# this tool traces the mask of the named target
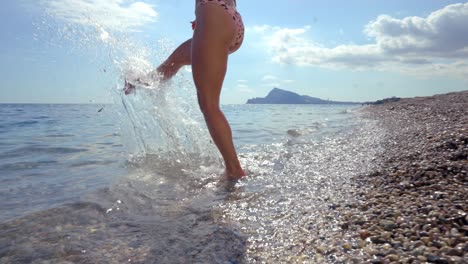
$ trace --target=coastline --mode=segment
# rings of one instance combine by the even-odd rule
[[[349,242],[342,245],[351,261],[367,261],[371,263],[468,263],[468,159],[468,91],[414,98],[365,107],[361,111],[363,116],[376,121],[379,127],[384,130],[383,151],[377,161],[381,167],[368,175],[362,175],[354,179],[358,190],[356,194],[358,201],[352,208],[343,209],[342,228]]]
[[[263,176],[250,179],[250,186],[270,186],[253,202],[253,196],[247,195],[244,200],[237,197],[249,191],[212,193],[208,186],[206,194],[189,198],[184,206],[178,207],[179,200],[159,199],[160,190],[171,192],[172,186],[156,182],[149,187],[143,187],[139,174],[128,173],[128,183],[109,186],[89,196],[86,200],[34,213],[0,224],[0,263],[30,263],[32,258],[36,261],[70,261],[80,263],[102,261],[125,262],[129,259],[135,262],[145,262],[165,259],[177,262],[189,262],[195,258],[203,262],[213,262],[213,256],[245,263],[263,262],[272,263],[467,263],[467,167],[467,119],[468,91],[446,95],[402,100],[398,102],[362,108],[351,114],[347,111],[339,112],[338,116],[360,121],[339,131],[347,131],[321,144],[301,144],[300,139],[291,135],[292,145],[283,152],[279,149],[258,149],[251,157],[253,162],[277,159],[280,166],[295,165],[288,168],[275,169],[271,164],[265,164]],[[185,196],[196,192],[205,185],[190,177],[194,181],[188,183],[184,176],[173,182],[194,188],[180,189]],[[152,171],[155,165],[150,157],[147,163],[132,164],[139,170]],[[138,198],[145,193],[154,194],[154,199],[145,199],[141,206]],[[311,122],[296,114],[295,125],[300,121],[302,127]],[[241,228],[249,225],[254,232],[250,236]],[[132,213],[141,208],[145,217]],[[166,236],[173,244],[158,241]],[[290,155],[292,149],[306,155]],[[264,177],[278,172],[277,178]],[[289,177],[293,172],[304,177]],[[78,118],[83,117],[82,112],[74,112]],[[95,108],[90,106],[89,113],[95,113]],[[74,124],[67,132],[76,131]],[[282,118],[291,118],[290,112]],[[163,217],[166,212],[171,221]],[[151,221],[140,221],[148,217]]]

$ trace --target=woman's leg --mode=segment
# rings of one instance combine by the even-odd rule
[[[231,129],[224,115],[220,109],[219,101],[222,86],[226,72],[229,50],[229,46],[233,39],[235,34],[234,24],[231,17],[226,14],[225,10],[218,5],[210,4],[205,4],[197,8],[197,24],[192,41],[192,72],[197,92],[200,107],[211,135],[225,162],[227,177],[231,179],[237,179],[245,176],[238,159],[233,142]]]
[[[190,39],[180,45],[157,69],[157,73],[161,76],[163,81],[167,80],[171,78],[179,71],[181,67],[191,64],[191,52],[192,40]]]
[[[151,72],[145,77],[141,81],[141,77],[137,79],[137,82],[145,84],[145,79],[149,77],[153,79],[160,78],[163,82],[171,78],[179,71],[181,67],[191,64],[191,46],[192,40],[190,39],[180,45],[173,52],[156,70]],[[123,90],[126,95],[133,93],[135,90],[136,86],[133,82],[128,82],[125,79],[125,85]]]

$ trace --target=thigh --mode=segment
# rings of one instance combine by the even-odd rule
[[[219,105],[219,98],[226,71],[230,44],[234,35],[235,29],[230,17],[226,15],[226,12],[220,6],[212,4],[206,4],[197,8],[197,25],[192,40],[192,51],[191,55],[192,65],[192,72],[195,84],[201,103],[212,105]]]
[[[177,47],[171,55],[169,56],[168,61],[169,63],[173,63],[179,65],[190,65],[191,63],[191,51],[192,41],[193,40],[189,39]]]

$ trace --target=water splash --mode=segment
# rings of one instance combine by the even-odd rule
[[[195,91],[190,77],[184,75],[184,68],[172,81],[162,84],[158,80],[154,70],[158,62],[162,61],[169,52],[173,50],[174,46],[168,39],[160,39],[151,45],[140,42],[132,31],[124,31],[108,21],[108,16],[100,15],[99,9],[92,12],[73,13],[59,12],[63,8],[62,4],[52,0],[50,4],[45,6],[48,15],[55,19],[56,35],[57,39],[69,41],[75,53],[81,54],[93,49],[97,54],[106,54],[106,56],[96,56],[95,61],[106,74],[111,74],[115,81],[107,90],[114,103],[112,109],[116,112],[115,121],[121,124],[121,129],[120,133],[131,157],[135,158],[147,155],[170,161],[174,164],[178,162],[191,163],[203,161],[202,164],[221,164],[220,157],[211,141],[202,117],[198,108]],[[135,94],[125,96],[122,92],[124,80],[134,80],[141,77],[146,78],[148,85],[137,87]],[[40,23],[40,27],[44,27],[44,23]]]
[[[129,96],[120,95],[121,104],[120,115],[130,121],[123,124],[123,131],[132,133],[124,139],[134,142],[126,145],[133,146],[132,154],[136,152],[136,156],[153,155],[161,160],[172,160],[172,164],[180,163],[197,164],[208,164],[220,162],[216,149],[210,139],[202,117],[195,102],[194,98],[186,97],[186,95],[193,96],[194,88],[191,93],[186,89],[192,86],[181,78],[181,82],[161,85],[147,88],[137,87],[137,94]]]

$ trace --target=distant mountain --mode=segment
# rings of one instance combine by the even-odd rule
[[[293,92],[288,91],[277,88],[273,88],[266,97],[262,98],[255,98],[247,100],[247,104],[359,104],[354,102],[341,102],[325,100],[318,98],[302,95],[302,96]]]

